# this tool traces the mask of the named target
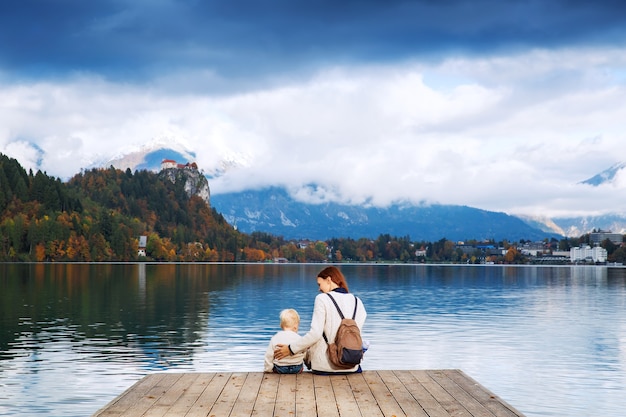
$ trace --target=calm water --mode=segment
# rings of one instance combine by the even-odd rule
[[[301,330],[308,329],[320,265],[160,264],[0,264],[0,415],[89,416],[147,373],[162,371],[260,371],[267,342],[278,327],[278,312],[292,306],[302,314]],[[364,369],[429,369],[460,368],[528,416],[623,416],[626,409],[626,269],[599,267],[549,267],[342,265],[352,291],[364,300],[369,314],[363,336],[372,342],[364,363]]]

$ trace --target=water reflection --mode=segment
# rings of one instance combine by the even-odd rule
[[[314,279],[321,265],[161,264],[0,264],[0,415],[89,415],[147,373],[157,371],[261,371],[263,353],[270,336],[277,330],[279,310],[294,307],[302,313],[301,329],[307,330],[317,287]],[[509,267],[394,265],[341,265],[353,291],[364,300],[369,313],[364,335],[372,342],[363,366],[370,369],[423,369],[460,368],[530,416],[619,416],[626,407],[626,269],[597,267]]]

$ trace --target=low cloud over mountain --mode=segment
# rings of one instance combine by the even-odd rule
[[[284,187],[278,186],[224,193],[216,192],[212,186],[211,204],[219,212],[223,214],[227,221],[243,232],[261,231],[294,239],[327,239],[333,237],[374,238],[381,234],[400,236],[410,235],[411,239],[433,241],[443,238],[454,240],[480,239],[535,240],[562,236],[577,237],[594,229],[610,230],[619,233],[626,233],[626,216],[619,214],[556,217],[524,215],[517,216],[461,205],[425,204],[398,203],[383,207],[375,207],[370,204],[342,204],[331,200],[333,196],[321,195],[316,186],[307,186],[308,193],[302,193],[303,188],[294,193]],[[162,159],[173,159],[183,163],[193,162],[194,154],[183,147],[171,148],[156,146],[146,148],[108,163],[118,168],[160,170]],[[626,164],[619,163],[581,183],[594,186],[611,186],[625,170]],[[217,178],[224,180],[231,171],[245,165],[246,161],[229,160],[218,164],[221,168],[204,172],[210,183]]]

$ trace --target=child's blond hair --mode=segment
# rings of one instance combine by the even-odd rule
[[[292,309],[283,309],[280,314],[280,322],[281,328],[285,329],[289,329],[296,328],[299,326],[300,319],[299,315],[296,310]]]

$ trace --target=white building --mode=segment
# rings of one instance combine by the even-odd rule
[[[163,159],[161,163],[161,170],[172,168],[177,168],[177,164],[178,165],[176,161],[169,159]]]
[[[606,249],[598,246],[592,248],[587,245],[586,246],[576,247],[570,249],[570,259],[572,263],[581,262],[598,262],[602,263],[607,261],[607,253]]]
[[[611,241],[614,245],[621,245],[623,242],[623,235],[619,233],[613,233],[609,231],[599,231],[590,233],[589,238],[591,244],[596,246],[600,245],[603,241],[607,239]]]
[[[139,236],[138,251],[138,256],[142,256],[145,257],[146,255],[147,240],[147,236],[143,235],[141,236]]]

